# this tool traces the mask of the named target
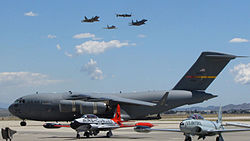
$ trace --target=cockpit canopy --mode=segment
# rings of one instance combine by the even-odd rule
[[[189,116],[188,119],[193,119],[200,120],[204,120],[204,118],[199,114],[193,114]]]
[[[85,114],[87,115],[83,115],[82,118],[90,118],[94,119],[98,118],[96,115],[92,114]]]

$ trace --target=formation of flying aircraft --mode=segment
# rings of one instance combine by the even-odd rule
[[[80,22],[95,22],[99,21],[99,16],[96,16],[89,19],[85,16],[83,20]]]
[[[103,29],[117,29],[117,27],[113,25],[112,26],[106,25],[108,26]]]
[[[25,120],[52,121],[71,121],[82,116],[84,114],[94,114],[99,117],[112,118],[114,114],[117,104],[120,104],[121,108],[121,115],[123,119],[144,119],[148,116],[162,113],[174,108],[186,105],[200,103],[218,96],[216,95],[205,92],[205,91],[229,62],[231,60],[236,58],[238,56],[215,52],[202,52],[198,59],[175,86],[170,90],[138,92],[126,93],[80,93],[76,92],[56,93],[44,93],[32,94],[18,98],[14,103],[9,106],[9,112],[23,120],[20,124],[25,127],[26,123]]]
[[[203,138],[203,141],[206,137],[207,136],[212,136],[219,135],[216,137],[216,141],[224,141],[223,136],[222,138],[222,133],[235,132],[250,131],[250,129],[249,128],[245,129],[224,129],[223,125],[222,124],[222,114],[221,107],[218,113],[218,119],[216,122],[207,120],[204,119],[201,115],[197,114],[192,115],[187,119],[182,121],[179,126],[179,129],[152,129],[151,127],[147,126],[139,125],[134,127],[134,130],[138,132],[145,132],[147,133],[151,131],[157,131],[176,132],[180,132],[184,134],[185,136],[185,140],[183,141],[192,141],[191,135],[192,136],[198,136],[198,140],[202,138]]]
[[[127,127],[144,126],[151,127],[154,125],[150,123],[141,122],[137,123],[134,125],[127,125],[122,123],[120,110],[120,106],[118,103],[115,115],[115,117],[111,119],[102,118],[98,118],[96,115],[92,114],[88,114],[84,115],[80,118],[78,118],[74,120],[69,125],[63,124],[65,125],[49,123],[44,124],[44,127],[47,128],[55,128],[66,127],[70,127],[76,131],[77,133],[76,137],[79,138],[80,138],[80,132],[84,132],[84,136],[88,137],[93,135],[95,136],[101,131],[108,131],[106,135],[106,137],[110,137],[114,134],[112,134],[112,130],[119,128]]]
[[[89,19],[85,16],[83,20],[80,22],[87,22],[91,23],[99,21],[99,16],[96,16]],[[145,19],[141,19],[143,20],[137,21],[137,19],[135,23],[132,19],[132,22],[128,24],[134,26],[139,26],[145,24],[145,22],[148,20]],[[130,17],[133,15],[129,14],[116,14],[116,17]],[[116,27],[112,25],[110,28],[107,24],[107,27],[103,29],[116,29]]]
[[[131,14],[116,14],[116,17],[131,17],[133,15]]]
[[[139,21],[136,20],[135,23],[132,19],[132,22],[129,24],[132,26],[139,26],[145,24],[145,22],[148,20],[145,19],[143,19]]]

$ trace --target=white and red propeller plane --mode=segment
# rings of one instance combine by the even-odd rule
[[[114,118],[110,119],[102,118],[98,118],[96,115],[90,114],[83,115],[82,117],[74,120],[69,124],[63,124],[49,123],[45,123],[43,126],[46,128],[53,128],[70,127],[75,130],[76,130],[77,133],[76,138],[80,138],[80,132],[84,132],[84,136],[88,137],[93,135],[95,136],[101,131],[108,131],[106,135],[106,137],[110,137],[113,135],[111,130],[118,129],[116,128],[130,127],[141,126],[153,127],[153,124],[145,122],[139,122],[135,124],[123,124],[124,120],[123,122],[121,119],[120,105],[118,104]]]

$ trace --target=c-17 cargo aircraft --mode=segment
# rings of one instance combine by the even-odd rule
[[[224,141],[223,136],[222,138],[222,133],[236,132],[249,131],[250,131],[250,129],[249,128],[245,129],[224,129],[223,125],[222,124],[222,111],[220,106],[220,109],[218,113],[218,119],[216,122],[207,120],[204,119],[201,115],[197,114],[192,115],[187,119],[182,121],[179,126],[179,129],[152,129],[151,127],[142,125],[138,125],[134,127],[134,130],[137,132],[143,132],[147,133],[151,131],[156,131],[175,132],[179,132],[184,133],[185,137],[184,141],[192,141],[191,135],[192,136],[198,136],[198,140],[202,138],[203,140],[207,137],[205,136],[212,136],[219,135],[216,137],[216,141]]]
[[[69,125],[65,124],[61,124],[47,123],[43,125],[46,128],[51,128],[70,127],[75,130],[76,130],[77,133],[76,138],[80,138],[80,132],[84,132],[84,136],[88,137],[93,135],[95,136],[101,131],[108,131],[106,135],[106,137],[110,137],[114,134],[112,134],[112,130],[119,128],[129,127],[142,126],[152,127],[153,125],[153,124],[145,122],[139,122],[135,124],[123,124],[121,119],[120,106],[118,103],[114,118],[110,119],[102,118],[98,118],[96,115],[92,114],[88,114],[84,115],[80,118],[78,118],[72,121]]]
[[[233,55],[214,52],[202,52],[198,59],[175,86],[170,90],[138,92],[126,93],[85,93],[71,92],[71,91],[64,93],[43,93],[28,95],[17,99],[14,103],[9,106],[9,112],[23,120],[20,124],[25,127],[26,123],[25,120],[52,121],[71,121],[82,116],[84,114],[94,114],[99,117],[112,118],[117,104],[120,104],[122,116],[123,119],[144,119],[150,115],[159,114],[180,106],[199,103],[218,96],[205,92],[205,91],[229,62],[229,61],[238,57]]]

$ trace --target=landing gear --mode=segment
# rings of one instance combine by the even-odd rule
[[[184,141],[192,141],[192,138],[190,136],[186,136]]]
[[[106,137],[111,138],[109,137],[113,136],[112,132],[113,131],[109,130],[106,135]]]
[[[224,140],[221,134],[218,134],[220,135],[216,137],[216,141],[224,141]]]
[[[93,135],[96,136],[99,132],[99,130],[95,130],[94,132],[93,130]]]
[[[21,121],[23,122],[20,122],[21,127],[22,126],[26,126],[26,122],[25,121]]]
[[[85,132],[84,135],[85,136],[87,137],[85,138],[89,138],[90,134],[89,132]]]
[[[76,138],[79,139],[80,139],[80,135],[81,134],[77,133]]]

